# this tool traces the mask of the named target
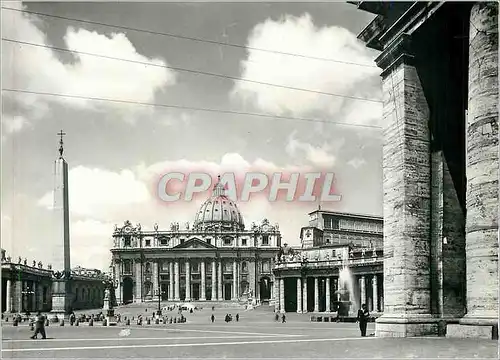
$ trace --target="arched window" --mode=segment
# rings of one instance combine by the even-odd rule
[[[126,260],[124,260],[123,266],[123,270],[125,274],[131,274],[132,272],[132,265],[130,260],[128,259]]]

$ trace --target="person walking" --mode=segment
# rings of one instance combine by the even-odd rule
[[[366,304],[362,304],[361,309],[358,310],[357,318],[357,322],[359,322],[359,326],[362,338],[366,336],[367,324],[370,315],[368,310]]]
[[[214,323],[215,319],[215,317],[213,313],[211,316],[211,322]]]
[[[286,317],[285,313],[283,313],[282,318],[282,323],[286,323]]]
[[[239,320],[239,314],[236,314],[236,322],[240,321]]]
[[[33,335],[32,334],[31,339],[35,339],[37,338],[39,333],[42,335],[42,339],[46,339],[45,324],[45,318],[41,313],[39,310],[38,312],[35,319],[35,331]]]

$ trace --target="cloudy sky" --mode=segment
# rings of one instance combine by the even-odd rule
[[[344,3],[223,3],[173,4],[28,3],[23,5],[10,1],[2,4],[8,7],[120,26],[116,28],[6,10],[2,10],[2,36],[8,39],[124,59],[118,60],[67,52],[2,40],[2,88],[79,96],[73,98],[3,91],[2,97],[2,246],[12,256],[51,262],[55,242],[52,211],[53,164],[58,155],[58,130],[65,130],[65,158],[69,162],[72,264],[107,269],[113,225],[128,219],[151,230],[155,222],[167,230],[171,222],[192,221],[202,198],[189,202],[165,203],[158,200],[155,190],[159,176],[167,172],[203,170],[216,174],[227,172],[324,171],[336,173],[336,192],[343,196],[340,202],[321,204],[324,209],[382,215],[381,132],[379,128],[382,108],[380,102],[357,100],[351,98],[381,99],[380,71],[372,64],[377,52],[366,49],[355,37],[373,16]],[[317,203],[268,202],[261,197],[239,204],[246,224],[267,218],[273,223],[279,223],[285,242],[298,245],[300,228],[308,223],[307,213],[317,208]],[[188,108],[207,108],[321,120],[305,121],[192,110]],[[236,47],[136,31],[124,27],[243,45]],[[182,106],[178,108],[89,100],[88,97]],[[233,79],[238,78],[314,91],[301,91]],[[222,74],[232,79],[195,74],[181,69]],[[333,125],[334,121],[352,125]]]

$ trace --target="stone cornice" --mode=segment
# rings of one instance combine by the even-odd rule
[[[394,68],[403,63],[411,65],[413,62],[414,56],[411,49],[411,36],[405,33],[396,38],[375,60],[377,66],[384,70],[380,76],[384,77]]]

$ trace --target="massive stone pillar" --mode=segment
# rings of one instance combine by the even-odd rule
[[[277,313],[280,309],[280,288],[279,284],[280,279],[276,277],[272,287],[273,289],[273,297],[275,300],[275,310]]]
[[[285,312],[285,293],[284,282],[284,278],[280,278],[279,281],[279,307],[281,312]]]
[[[498,75],[498,2],[481,2],[475,4],[471,11],[470,24],[468,119],[466,127],[466,156],[467,166],[466,171],[467,183],[466,204],[467,208],[466,227],[466,263],[467,313],[460,323],[470,325],[494,325],[498,328],[499,304],[498,291],[499,287],[498,268],[498,245],[499,191],[499,168]]]
[[[169,280],[168,297],[168,301],[173,301],[174,299],[174,264],[171,260],[169,263]]]
[[[374,312],[378,312],[379,311],[378,302],[378,289],[377,274],[374,274],[372,280],[372,286],[373,292],[372,290],[373,298],[373,310]]]
[[[329,312],[331,311],[330,306],[331,301],[330,292],[330,277],[327,277],[326,280],[325,291],[326,305],[325,312]]]
[[[216,289],[217,285],[216,278],[217,274],[216,263],[214,259],[212,262],[212,267],[211,286],[212,284],[211,291],[211,301],[213,301],[217,299],[217,294]]]
[[[301,279],[299,276],[297,279],[297,313],[302,313],[302,284]]]
[[[186,302],[191,301],[191,273],[190,262],[189,260],[185,262],[185,285],[186,289],[185,290],[185,300]]]
[[[201,289],[200,300],[206,300],[206,281],[205,277],[206,277],[205,265],[205,261],[203,258],[200,264],[201,268]]]
[[[303,303],[302,305],[303,311],[301,312],[306,313],[308,312],[308,290],[307,281],[307,277],[304,277],[303,284]]]
[[[175,286],[174,299],[175,301],[179,301],[180,299],[180,265],[178,260],[176,260],[175,263],[174,267],[175,281]]]
[[[410,51],[410,39],[408,35],[402,34],[391,43],[375,61],[383,70],[383,128],[384,140],[383,148],[384,232],[384,285],[385,313],[376,321],[376,337],[401,337],[437,334],[437,320],[431,316],[430,261],[430,182],[431,178],[430,165],[430,148],[429,111],[417,70],[413,65],[413,57]]]
[[[223,271],[222,262],[223,261],[219,260],[218,267],[218,290],[218,300],[220,301],[224,300],[223,293],[223,285],[222,281],[223,277],[222,275]]]
[[[319,281],[318,277],[314,277],[314,312],[319,312]]]

